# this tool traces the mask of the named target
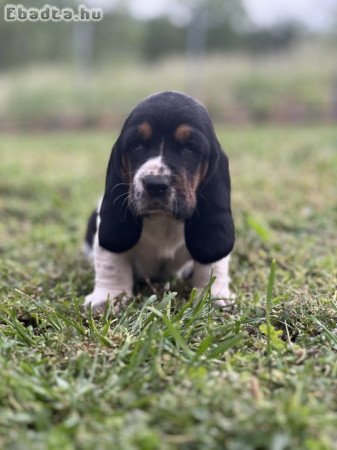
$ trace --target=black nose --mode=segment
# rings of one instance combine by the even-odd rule
[[[169,178],[168,176],[160,175],[148,175],[143,179],[143,183],[146,190],[151,196],[163,196],[167,191],[169,187]]]

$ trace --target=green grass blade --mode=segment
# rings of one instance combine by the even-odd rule
[[[213,342],[214,338],[211,334],[209,334],[203,339],[199,345],[195,354],[194,360],[197,360],[206,352]]]
[[[337,335],[333,334],[321,321],[314,316],[308,316],[309,318],[323,329],[328,337],[335,343],[333,344],[337,344]]]
[[[212,350],[208,356],[210,357],[208,358],[216,358],[220,355],[226,352],[230,349],[234,347],[239,343],[241,342],[243,338],[243,334],[239,334],[231,337],[217,345],[216,348]]]
[[[266,312],[267,334],[267,353],[268,357],[270,356],[271,352],[271,315],[273,295],[273,291],[275,279],[276,264],[276,260],[272,260],[268,282],[266,302]]]

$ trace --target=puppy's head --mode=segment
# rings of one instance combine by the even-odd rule
[[[140,237],[143,217],[156,214],[167,214],[185,222],[185,233],[186,243],[193,257],[200,262],[219,259],[217,251],[207,256],[197,243],[199,233],[206,246],[208,222],[217,222],[216,217],[221,210],[230,215],[230,185],[227,160],[219,145],[209,116],[205,108],[190,97],[176,92],[164,92],[150,97],[141,102],[132,112],[126,121],[113,150],[108,169],[105,194],[101,210],[100,244],[113,251],[124,251],[132,247]],[[217,226],[212,226],[208,232],[216,234]],[[214,214],[210,219],[204,215]]]
[[[211,146],[212,131],[208,115],[204,109],[191,98],[177,93],[164,93],[150,97],[137,106],[128,119],[119,138],[119,143],[122,161],[121,172],[124,182],[128,184],[128,206],[136,216],[145,216],[150,214],[165,213],[172,215],[179,219],[184,220],[192,215],[196,206],[197,190],[206,174]]]

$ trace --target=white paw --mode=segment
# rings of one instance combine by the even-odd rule
[[[195,263],[191,260],[184,264],[176,273],[177,277],[180,279],[186,279],[190,278],[193,272],[194,264]]]
[[[216,292],[214,295],[212,292],[212,297],[214,300],[213,302],[216,307],[223,308],[230,307],[234,305],[236,297],[235,294],[230,293],[229,289],[224,291],[222,292]]]
[[[115,313],[119,311],[121,307],[126,303],[127,296],[120,292],[112,292],[105,289],[95,289],[93,292],[85,297],[84,307],[87,308],[91,306],[92,309],[99,310],[104,310],[107,301],[110,301],[113,306],[113,309]]]
[[[211,300],[213,305],[220,308],[227,308],[233,306],[235,302],[236,297],[235,294],[231,293],[228,287],[227,288],[222,286],[212,286],[211,289]],[[199,293],[201,293],[203,289],[201,288],[197,288]]]

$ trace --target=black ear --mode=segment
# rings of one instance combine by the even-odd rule
[[[122,162],[121,148],[118,139],[112,150],[107,171],[105,191],[100,210],[100,222],[98,236],[100,246],[112,252],[119,253],[124,252],[132,248],[138,241],[140,237],[142,229],[142,219],[134,216],[128,206],[129,183],[122,174],[123,167]]]
[[[228,158],[222,150],[216,139],[210,155],[208,173],[205,179],[198,188],[197,199],[197,206],[192,217],[185,222],[185,237],[186,245],[193,259],[202,264],[208,264],[220,260],[229,254],[233,248],[235,239],[234,226],[231,212],[230,197],[230,178],[228,164]]]

